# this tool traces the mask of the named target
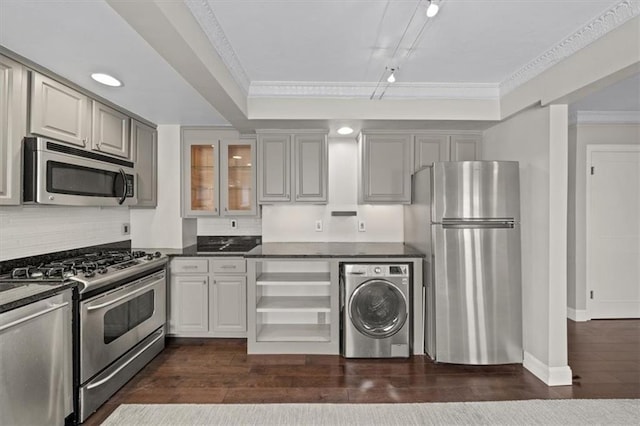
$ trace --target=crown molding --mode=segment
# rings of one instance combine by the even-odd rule
[[[249,92],[250,81],[237,56],[214,14],[207,0],[185,0],[186,5],[200,25],[209,40],[229,70],[235,80],[245,92],[245,94]]]
[[[355,83],[308,82],[304,83],[289,81],[257,81],[250,84],[249,93],[249,98],[276,97],[284,97],[291,98],[302,97],[307,98],[311,97],[328,98],[361,98],[369,99],[376,89],[378,94],[384,92],[384,99],[499,99],[499,88],[497,84],[472,83],[395,83],[385,87],[376,83]]]
[[[569,124],[640,124],[640,111],[577,111],[569,115]]]
[[[624,23],[640,14],[640,0],[626,0],[620,2],[550,49],[518,70],[500,83],[500,94],[504,95],[550,68],[557,63],[575,53]]]

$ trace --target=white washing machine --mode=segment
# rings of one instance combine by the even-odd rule
[[[409,357],[410,353],[411,332],[410,297],[411,267],[407,264],[341,264],[340,287],[341,333],[341,354],[348,358],[376,358]]]

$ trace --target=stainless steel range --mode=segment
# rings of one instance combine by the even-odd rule
[[[0,279],[4,282],[39,282],[72,280],[79,283],[79,301],[75,317],[78,324],[78,358],[76,362],[77,418],[81,423],[164,348],[166,313],[166,269],[167,257],[159,253],[149,254],[141,251],[113,250],[86,254],[35,266],[21,266],[13,269],[10,274]]]

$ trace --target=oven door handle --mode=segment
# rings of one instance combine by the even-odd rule
[[[130,292],[108,302],[103,303],[96,305],[88,306],[86,311],[91,311],[101,309],[108,306],[112,305],[124,299],[141,292],[147,289],[156,285],[158,281],[154,281],[153,283],[147,285]]]
[[[127,197],[127,180],[125,171],[121,168],[120,167],[119,172],[123,179],[123,191],[122,196],[118,201],[118,205],[122,205]]]
[[[133,356],[121,365],[114,371],[106,377],[98,381],[87,386],[87,390],[89,390],[98,387],[112,379],[115,376],[132,362],[136,359],[150,347],[165,336],[164,335],[162,328],[155,333],[159,333],[159,335],[146,345],[142,348]]]

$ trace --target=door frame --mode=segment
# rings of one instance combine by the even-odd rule
[[[593,153],[600,152],[614,152],[635,151],[640,152],[640,144],[590,144],[586,145],[585,184],[585,203],[585,257],[585,294],[586,320],[593,319],[592,315],[593,309],[591,298],[589,296],[591,285],[590,277],[588,271],[588,266],[591,260],[590,252],[591,242],[591,236],[590,232],[591,226],[590,208],[591,202],[591,181],[590,177],[591,169],[591,161]]]

